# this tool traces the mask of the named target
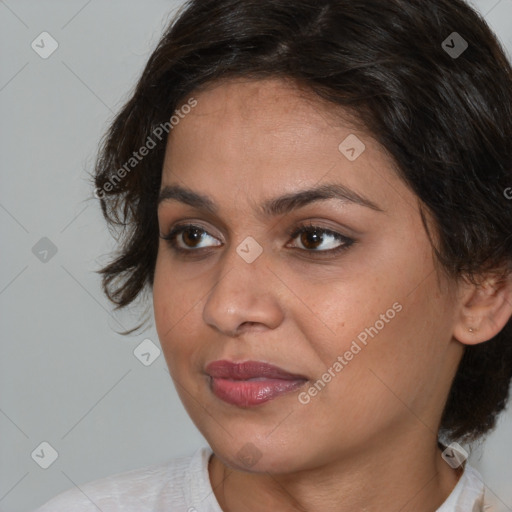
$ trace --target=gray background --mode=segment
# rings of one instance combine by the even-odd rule
[[[0,72],[0,105],[2,178],[0,193],[1,245],[0,302],[2,338],[0,357],[0,511],[8,512],[29,511],[65,489],[108,475],[186,455],[205,442],[185,412],[173,387],[162,354],[149,367],[142,364],[132,352],[146,338],[159,345],[153,323],[145,333],[125,338],[115,332],[134,325],[141,308],[115,314],[101,291],[97,270],[115,246],[105,226],[88,180],[98,143],[112,117],[127,98],[160,35],[181,2],[167,0],[133,1],[67,0],[0,0],[0,39],[3,57]],[[501,416],[497,430],[471,454],[471,461],[483,474],[493,511],[512,511],[512,412]],[[475,3],[512,55],[512,0],[482,0]],[[50,33],[60,46],[51,56],[43,60],[30,45],[44,30]],[[45,441],[58,452],[58,458],[45,470],[30,455]],[[46,236],[58,251],[44,256]]]

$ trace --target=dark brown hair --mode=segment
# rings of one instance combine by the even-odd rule
[[[512,203],[504,193],[512,184],[512,70],[499,43],[481,16],[461,0],[194,0],[187,2],[166,31],[149,60],[129,101],[115,118],[103,142],[95,170],[95,186],[105,218],[111,227],[120,229],[119,250],[112,261],[101,270],[104,292],[119,309],[129,304],[152,286],[159,236],[156,207],[160,184],[166,137],[155,137],[172,115],[192,94],[215,82],[237,77],[254,78],[275,77],[293,81],[323,100],[352,112],[393,157],[400,177],[418,197],[423,208],[434,221],[437,260],[447,274],[456,279],[466,276],[470,280],[491,270],[512,271]],[[512,374],[512,320],[492,341],[466,347],[446,404],[439,432],[447,439],[474,440],[494,427],[497,414],[505,408]],[[139,161],[129,159],[152,139],[152,149]]]

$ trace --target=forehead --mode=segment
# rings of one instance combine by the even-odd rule
[[[385,203],[396,199],[382,197],[403,186],[393,170],[394,162],[381,146],[366,132],[361,130],[346,111],[318,98],[315,93],[278,79],[255,80],[238,79],[214,84],[190,95],[198,102],[169,133],[161,185],[180,184],[213,198],[219,203],[243,200],[244,196],[261,200],[328,182],[338,182],[369,198],[387,210]],[[340,144],[354,134],[364,146],[363,154],[354,161],[349,160],[340,150]]]
[[[217,81],[206,85],[193,95],[199,102],[191,113],[187,126],[211,123],[212,118],[222,119],[224,128],[229,123],[237,123],[237,128],[241,128],[243,125],[269,129],[284,128],[289,122],[296,128],[299,121],[303,130],[331,126],[356,125],[358,121],[356,116],[352,116],[344,109],[324,100],[311,90],[290,79],[269,78],[261,79],[233,78],[233,79]]]
[[[321,98],[312,91],[290,80],[273,78],[257,80],[236,78],[214,82],[190,94],[182,103],[193,97],[197,103],[172,129],[168,138],[168,157],[174,160],[186,156],[191,160],[207,156],[213,161],[218,162],[232,158],[237,161],[245,154],[250,155],[252,159],[267,156],[275,166],[280,155],[289,159],[291,153],[300,157],[309,151],[319,159],[340,159],[339,145],[347,135],[357,132],[367,148],[372,145],[372,151],[382,157],[387,156],[380,146],[362,127],[362,122],[345,109]]]

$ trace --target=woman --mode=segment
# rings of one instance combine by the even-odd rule
[[[187,3],[154,50],[132,97],[113,122],[97,162],[94,188],[108,222],[123,228],[120,252],[102,272],[105,293],[119,307],[129,306],[146,288],[152,291],[155,323],[168,366],[186,410],[209,444],[191,456],[105,478],[59,495],[38,511],[207,511],[224,512],[295,511],[466,512],[483,510],[484,487],[480,474],[465,462],[464,446],[489,432],[506,403],[512,372],[512,205],[506,192],[512,184],[512,71],[496,39],[481,17],[461,0],[295,0],[198,0]]]

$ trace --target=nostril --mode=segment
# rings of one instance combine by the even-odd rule
[[[247,321],[243,323],[242,323],[237,330],[238,333],[242,332],[248,329],[254,330],[255,326],[260,326],[261,329],[264,329],[264,326],[258,322]]]

